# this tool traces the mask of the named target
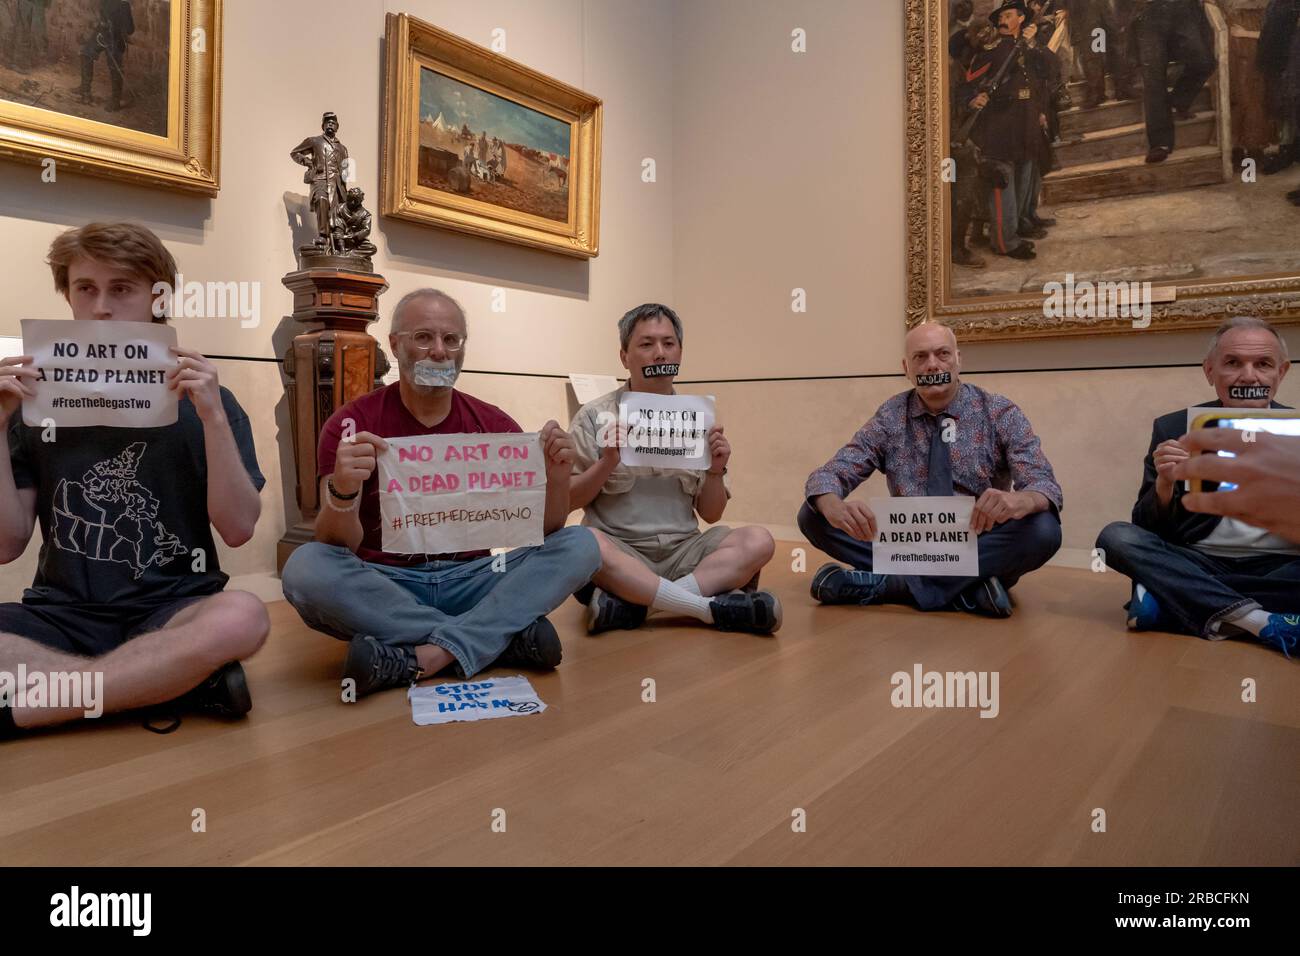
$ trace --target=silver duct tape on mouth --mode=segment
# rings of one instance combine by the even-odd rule
[[[645,378],[667,376],[677,376],[680,366],[675,363],[663,363],[663,364],[644,366],[642,371]]]
[[[1261,385],[1234,385],[1229,387],[1229,397],[1233,400],[1257,400],[1270,398],[1270,387]]]
[[[454,360],[440,363],[429,360],[420,360],[413,364],[413,380],[416,385],[427,387],[449,387],[454,386],[459,374]]]
[[[916,385],[919,387],[950,384],[952,380],[951,373],[947,371],[928,374],[918,374],[916,377]]]

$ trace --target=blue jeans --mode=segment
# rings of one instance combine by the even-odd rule
[[[1060,518],[1050,510],[1005,522],[978,536],[979,572],[983,578],[996,576],[1009,591],[1022,575],[1043,566],[1059,549],[1061,542]],[[872,544],[855,538],[830,524],[821,513],[805,502],[798,515],[799,527],[810,542],[821,550],[859,570],[870,571],[872,564]],[[980,578],[937,576],[900,576],[917,607],[923,610],[938,610],[947,608],[959,594],[978,582]]]
[[[344,640],[367,634],[385,643],[413,647],[431,643],[451,653],[465,679],[493,664],[515,635],[558,606],[601,567],[599,548],[591,531],[577,526],[563,528],[547,536],[541,546],[515,549],[496,558],[489,556],[469,561],[434,561],[406,568],[364,561],[346,547],[311,541],[295,550],[282,571],[283,594],[309,626]],[[503,571],[492,570],[493,560],[505,562]]]
[[[1293,613],[1300,611],[1300,557],[1264,554],[1242,558],[1217,557],[1192,548],[1169,543],[1155,533],[1128,522],[1114,522],[1102,529],[1096,546],[1104,551],[1105,564],[1144,586],[1155,598],[1163,617],[1180,626],[1183,632],[1205,637],[1214,636],[1213,627],[1220,621],[1261,607],[1268,612]]]

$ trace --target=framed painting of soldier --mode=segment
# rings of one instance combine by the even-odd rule
[[[405,14],[389,14],[386,35],[387,72],[381,209],[385,215],[581,257],[594,257],[598,251],[600,176],[601,100]]]
[[[222,0],[0,0],[0,157],[44,164],[46,177],[65,166],[93,175],[215,195],[219,185],[219,130]]]
[[[1292,4],[1255,0],[906,0],[908,323],[943,321],[968,341],[1210,327],[1233,315],[1255,315],[1278,323],[1300,320],[1300,38],[1294,17],[1274,13]]]

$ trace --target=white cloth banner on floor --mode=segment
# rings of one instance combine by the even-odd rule
[[[620,422],[628,427],[628,445],[622,448],[619,458],[624,465],[697,470],[707,470],[711,460],[707,435],[715,420],[715,406],[713,396],[667,395],[629,391],[624,394],[619,406]]]
[[[870,506],[876,517],[878,529],[873,545],[873,574],[979,577],[979,566],[977,534],[969,528],[975,500],[968,496],[870,498]]]
[[[547,708],[525,677],[517,675],[511,677],[411,687],[408,691],[414,724],[421,725],[483,720],[540,713]]]
[[[436,554],[542,545],[546,489],[545,457],[537,433],[470,433],[386,438],[388,448],[377,459],[383,550],[396,554]]]
[[[111,426],[137,428],[169,426],[178,420],[178,392],[167,389],[164,374],[179,361],[169,348],[177,343],[176,330],[168,325],[143,322],[96,320],[22,320],[24,354],[33,356],[32,366],[43,374],[36,383],[36,398],[23,400],[23,422],[29,426],[40,428],[47,419],[59,427]]]

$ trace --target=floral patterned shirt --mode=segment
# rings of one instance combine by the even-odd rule
[[[977,497],[989,488],[1043,493],[1057,512],[1063,505],[1063,494],[1039,440],[1021,409],[1009,399],[962,382],[951,404],[936,418],[923,404],[914,389],[893,396],[879,407],[875,414],[831,460],[810,475],[804,489],[808,499],[830,492],[844,498],[876,471],[884,471],[891,496],[926,496],[930,448],[934,429],[942,427],[938,419],[950,417],[956,421],[953,443],[949,444],[954,494]]]

